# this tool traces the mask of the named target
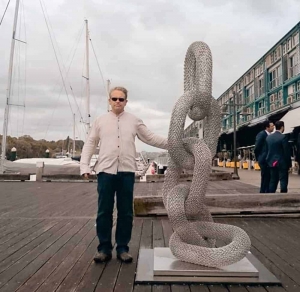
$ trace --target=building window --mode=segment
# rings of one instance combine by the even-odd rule
[[[263,65],[258,65],[260,66],[256,68],[255,71],[255,77],[257,77],[261,74],[263,73]]]
[[[284,56],[286,53],[286,43],[284,43],[282,47],[283,53]]]
[[[254,101],[254,87],[253,85],[251,86],[250,87],[246,89],[246,98],[245,102],[246,104],[250,103]]]
[[[292,41],[290,37],[287,41],[287,51],[290,51],[292,48]]]
[[[299,42],[299,37],[298,33],[297,33],[293,35],[292,39],[293,47],[297,45]]]
[[[258,85],[258,96],[260,96],[264,94],[264,80],[262,77],[260,80],[259,78]]]
[[[299,68],[297,54],[293,54],[295,55],[290,56],[288,60],[288,78],[291,78],[297,75],[298,73],[299,75]]]
[[[278,67],[274,69],[274,70],[269,73],[269,80],[270,80],[269,84],[269,88],[272,89],[278,87],[280,84],[281,86],[281,66],[278,66]]]

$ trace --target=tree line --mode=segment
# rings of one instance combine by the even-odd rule
[[[69,136],[63,140],[53,141],[48,141],[44,139],[38,140],[33,139],[30,135],[26,135],[19,137],[13,137],[7,136],[7,140],[6,155],[7,159],[10,160],[11,154],[11,150],[14,146],[17,151],[17,159],[26,158],[40,158],[46,156],[46,150],[49,149],[49,157],[54,157],[60,153],[72,152],[73,140]],[[84,142],[80,140],[76,140],[75,144],[76,156],[80,155]],[[2,142],[2,135],[0,135],[1,140]]]

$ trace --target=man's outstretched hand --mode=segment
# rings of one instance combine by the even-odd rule
[[[89,178],[89,173],[86,173],[82,175],[85,180],[88,180]]]

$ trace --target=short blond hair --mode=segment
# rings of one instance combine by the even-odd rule
[[[115,87],[111,89],[109,93],[109,97],[111,97],[111,93],[116,90],[123,92],[125,96],[125,99],[127,99],[127,96],[128,92],[126,88],[122,87]]]

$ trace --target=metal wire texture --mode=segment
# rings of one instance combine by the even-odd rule
[[[169,219],[174,230],[169,242],[169,246],[174,256],[183,261],[210,267],[220,267],[232,264],[242,259],[250,249],[251,243],[249,238],[245,231],[235,226],[214,223],[209,210],[205,203],[205,196],[211,170],[212,157],[215,153],[221,124],[221,112],[218,103],[212,96],[212,59],[209,47],[204,42],[194,42],[187,50],[184,67],[184,94],[177,100],[172,113],[168,136],[168,147],[169,155],[168,168],[163,189],[163,200]],[[194,121],[204,120],[204,139],[184,138],[184,127],[187,115]],[[193,170],[193,177],[190,189],[187,185],[179,184],[179,179],[183,169]],[[219,248],[215,247],[216,238],[222,240],[226,245]]]

